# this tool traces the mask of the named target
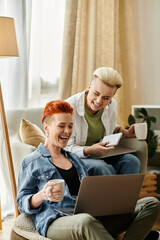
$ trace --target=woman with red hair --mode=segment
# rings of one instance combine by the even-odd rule
[[[142,240],[146,236],[159,213],[159,207],[158,200],[151,198],[139,202],[134,213],[127,216],[109,216],[101,218],[101,222],[92,216],[86,213],[83,213],[70,216],[65,216],[54,209],[59,208],[74,207],[75,203],[75,196],[77,196],[81,179],[87,175],[86,167],[82,160],[78,156],[73,153],[66,151],[65,148],[72,134],[73,124],[72,115],[73,117],[73,109],[66,101],[50,101],[44,108],[42,118],[43,127],[46,134],[46,140],[44,144],[40,143],[37,150],[26,157],[21,164],[18,181],[17,196],[17,202],[20,213],[32,215],[35,226],[37,230],[40,234],[49,238],[49,239],[60,240],[66,239],[73,240],[78,240],[82,239],[87,240],[112,240],[115,235],[126,230],[126,235],[128,240],[131,239]],[[61,192],[60,188],[53,188],[57,184],[53,182],[47,182],[52,179],[65,179],[65,188],[64,197],[62,201],[59,200]],[[52,187],[47,195],[46,193],[46,189],[50,186]]]

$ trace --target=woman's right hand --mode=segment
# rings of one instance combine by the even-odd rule
[[[46,190],[49,186],[53,186],[57,184],[53,182],[49,182],[47,183],[46,183],[42,189],[31,197],[30,202],[31,208],[37,208],[41,205],[44,200],[54,201],[58,201],[59,197],[61,193],[61,192],[60,188],[53,188],[48,191],[48,197],[46,194]]]
[[[102,142],[94,144],[92,146],[88,146],[84,148],[84,155],[87,156],[94,156],[92,157],[97,156],[102,156],[107,152],[110,150],[114,149],[114,147],[112,146],[107,147],[105,142]]]
[[[45,198],[44,200],[54,201],[58,201],[61,194],[61,189],[59,188],[55,188],[53,187],[57,184],[54,182],[49,182],[43,187],[42,192],[43,190],[43,194]],[[49,187],[51,187],[48,191],[47,188]]]

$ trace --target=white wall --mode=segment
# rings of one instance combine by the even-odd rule
[[[133,0],[134,5],[135,27],[136,54],[136,61],[137,75],[137,79],[135,79],[134,91],[135,95],[134,104],[153,104],[160,105],[160,0]]]

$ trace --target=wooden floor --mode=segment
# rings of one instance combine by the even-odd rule
[[[14,218],[14,216],[9,216],[5,218],[2,223],[2,230],[0,230],[0,240],[9,240],[10,238],[10,232]]]

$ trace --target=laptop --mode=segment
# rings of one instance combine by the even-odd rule
[[[66,215],[71,215],[81,213],[88,213],[94,216],[102,216],[113,215],[126,214],[133,213],[137,202],[144,178],[144,174],[129,174],[127,175],[117,175],[95,176],[90,176],[84,177],[81,183],[78,195],[76,199],[76,203],[74,208],[55,208],[55,210],[62,213]]]

